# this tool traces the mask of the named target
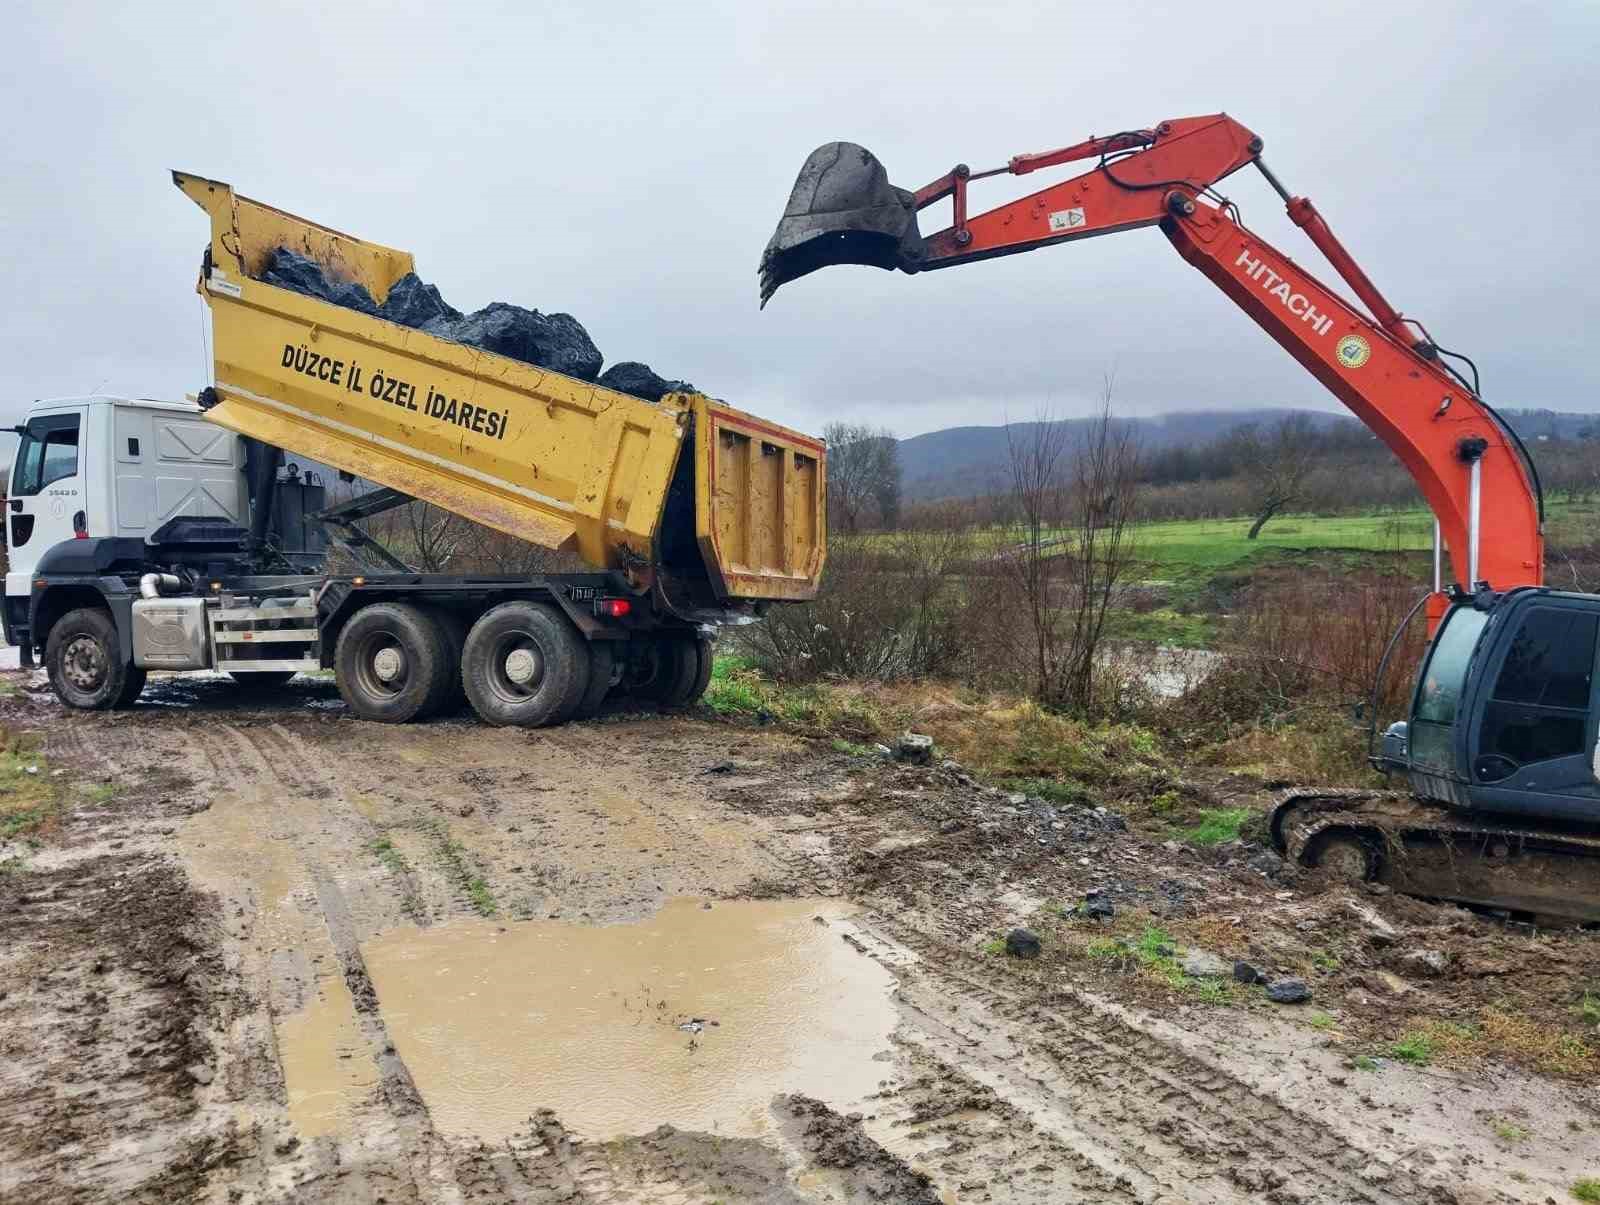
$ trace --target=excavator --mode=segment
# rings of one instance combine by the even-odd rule
[[[1263,139],[1224,113],[1178,119],[1012,158],[1003,166],[976,172],[963,163],[915,192],[893,186],[879,160],[860,145],[834,141],[808,157],[759,266],[761,306],[783,285],[830,265],[863,265],[915,274],[1152,226],[1374,432],[1404,463],[1435,516],[1433,582],[1405,622],[1425,608],[1430,639],[1410,699],[1409,716],[1377,735],[1375,704],[1368,753],[1375,768],[1404,782],[1402,790],[1293,790],[1280,797],[1270,816],[1271,839],[1284,857],[1340,878],[1484,908],[1522,921],[1600,923],[1600,704],[1595,677],[1600,596],[1554,590],[1544,584],[1544,496],[1536,466],[1516,431],[1483,399],[1473,361],[1440,346],[1422,323],[1391,306],[1308,198],[1293,195],[1263,162]],[[1217,186],[1246,167],[1257,169],[1359,303],[1360,308],[1243,225],[1238,208]],[[1091,160],[1090,170],[983,213],[968,212],[971,182],[1002,174],[1019,175]],[[918,213],[948,198],[951,223],[928,235],[920,233]],[[1398,631],[1377,671],[1380,683],[1399,638]]]

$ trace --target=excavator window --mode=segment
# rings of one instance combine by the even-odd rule
[[[1409,733],[1411,760],[1427,768],[1449,772],[1455,767],[1454,725],[1469,665],[1488,615],[1467,605],[1453,609],[1447,616],[1433,644],[1427,664],[1421,679]]]
[[[1585,753],[1593,671],[1600,617],[1574,609],[1543,606],[1528,609],[1511,641],[1484,712],[1475,767],[1479,781],[1496,781],[1510,775],[1520,766]]]

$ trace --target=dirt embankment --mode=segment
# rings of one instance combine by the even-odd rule
[[[694,719],[618,716],[541,733],[488,729],[464,719],[392,729],[347,720],[331,686],[310,681],[265,699],[206,682],[155,688],[149,704],[117,716],[70,715],[23,689],[0,701],[0,720],[52,788],[0,847],[0,1077],[0,1199],[25,1201],[684,1202],[1540,1202],[1599,1172],[1600,1124],[1585,988],[1600,994],[1600,954],[1593,934],[1521,931],[1452,909],[1323,887],[1242,846],[1206,852],[1128,832],[1114,814],[984,789],[957,766],[914,768]],[[727,1052],[768,1031],[735,1075],[773,1085],[765,1104],[714,1091]],[[1233,976],[1234,961],[1307,984],[1310,1003],[1283,1007]],[[1003,936],[1023,924],[1041,939],[1037,958],[1008,957]],[[844,1049],[862,1075],[801,1075]]]

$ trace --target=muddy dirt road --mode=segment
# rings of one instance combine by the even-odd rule
[[[123,715],[68,715],[14,673],[0,712],[12,748],[33,749],[60,798],[50,820],[0,850],[0,1201],[280,1202],[1465,1202],[1565,1200],[1571,1182],[1600,1172],[1600,1104],[1591,1085],[1495,1066],[1354,1068],[1347,1034],[1367,1013],[1282,1008],[1219,986],[1181,994],[1140,973],[1118,991],[1059,906],[1094,890],[1130,914],[1213,935],[1212,946],[1293,966],[1291,957],[1245,931],[1269,914],[1290,934],[1351,914],[1374,934],[1368,954],[1438,921],[1387,901],[1281,882],[1124,832],[1114,816],[1023,800],[977,786],[957,767],[912,768],[689,718],[616,715],[551,731],[494,730],[464,719],[392,729],[348,720],[331,684],[309,681],[253,698],[222,681],[153,684],[145,704]],[[1600,967],[1582,934],[1544,946],[1455,919],[1450,930],[1570,979]],[[1026,962],[995,951],[993,938],[1024,922],[1043,933],[1046,956]]]

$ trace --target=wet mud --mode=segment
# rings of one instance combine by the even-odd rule
[[[7,731],[40,733],[63,802],[46,827],[0,850],[0,1200],[35,1202],[671,1203],[994,1202],[1542,1203],[1594,1169],[1600,1110],[1593,1086],[1497,1063],[1352,1069],[1359,1029],[1383,1016],[1360,985],[1410,943],[1439,942],[1452,971],[1408,987],[1418,1016],[1467,1016],[1485,999],[1574,990],[1600,966],[1583,936],[1522,936],[1390,897],[1355,901],[1394,935],[1360,941],[1347,892],[1272,881],[1235,858],[1171,852],[1094,810],[1014,801],[942,766],[917,769],[846,756],[786,736],[689,719],[617,714],[544,732],[490,729],[460,718],[395,729],[348,720],[331,684],[303,679],[265,700],[220,682],[156,680],[146,704],[117,715],[67,715],[17,674],[0,710]],[[1333,1026],[1250,999],[1213,1005],[1140,972],[1135,958],[1100,963],[1072,953],[1081,923],[1058,910],[1090,890],[1183,936],[1291,969],[1313,943],[1343,963],[1305,970]],[[1023,922],[1039,930],[1043,953],[1027,962],[994,952],[993,937]]]
[[[895,1021],[890,973],[846,944],[849,909],[829,900],[707,901],[689,898],[668,901],[650,917],[605,927],[546,919],[507,927],[483,920],[388,933],[365,946],[364,957],[390,1032],[440,1130],[449,1133],[504,1139],[540,1107],[552,1109],[570,1132],[591,1141],[648,1133],[662,1124],[736,1137],[758,1136],[772,1129],[771,1101],[785,1092],[803,1092],[847,1108],[877,1088]]]

